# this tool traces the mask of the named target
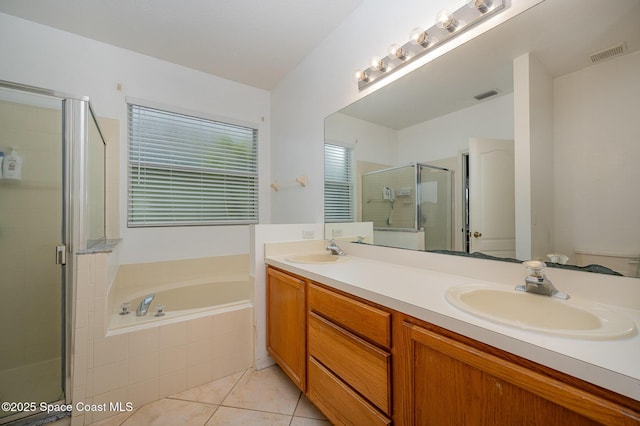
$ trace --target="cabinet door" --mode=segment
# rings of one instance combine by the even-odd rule
[[[603,424],[614,425],[637,424],[633,414],[616,404],[575,387],[496,356],[482,351],[409,322],[402,322],[398,335],[402,350],[396,353],[399,357],[396,386],[400,388],[396,395],[397,409],[395,423],[399,425],[521,425],[580,425]]]
[[[302,391],[306,391],[306,330],[305,281],[273,269],[267,268],[267,350],[283,370]]]

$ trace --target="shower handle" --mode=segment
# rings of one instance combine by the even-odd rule
[[[64,245],[59,245],[57,246],[56,247],[56,264],[59,265],[66,265],[66,246]]]

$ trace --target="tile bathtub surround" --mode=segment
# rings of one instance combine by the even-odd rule
[[[232,425],[295,425],[324,426],[330,424],[319,411],[284,374],[277,365],[258,371],[251,369],[228,376],[189,390],[146,404],[129,413],[124,413],[93,424],[96,426],[168,425],[185,424],[197,426]]]
[[[131,402],[136,407],[191,389],[238,371],[243,371],[253,365],[253,309],[249,307],[176,323],[162,325],[128,333],[111,336],[105,336],[107,262],[109,254],[78,255],[77,267],[78,285],[76,303],[75,341],[72,359],[73,367],[73,381],[71,396],[73,403],[100,404],[114,402]],[[72,425],[84,425],[99,421],[119,413],[107,412],[73,412]]]

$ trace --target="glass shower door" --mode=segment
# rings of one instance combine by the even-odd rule
[[[63,198],[63,143],[62,102],[59,98],[4,88],[0,88],[0,149],[4,154],[3,175],[0,182],[0,401],[12,403],[33,402],[52,402],[64,400],[65,367],[64,344],[64,268],[56,262],[56,246],[64,243]],[[21,412],[19,405],[4,405],[0,413],[0,423],[36,413]],[[21,164],[14,162],[12,168],[8,168],[12,148],[21,159]]]
[[[453,172],[446,169],[420,164],[418,178],[419,197],[420,201],[419,207],[420,227],[424,229],[425,235],[425,250],[453,250]]]

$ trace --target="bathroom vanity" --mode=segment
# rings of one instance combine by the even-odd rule
[[[563,424],[640,424],[640,374],[624,378],[621,388],[616,386],[624,376],[615,372],[615,366],[637,361],[639,342],[637,331],[623,338],[604,340],[579,339],[515,330],[473,317],[448,305],[443,296],[447,288],[479,280],[409,266],[352,256],[347,261],[336,263],[297,263],[287,256],[267,253],[267,339],[269,352],[298,386],[334,424],[523,424],[523,419],[532,424],[556,424],[560,418]],[[594,365],[585,352],[609,353],[611,370],[605,365]],[[624,310],[637,323],[638,311]]]

